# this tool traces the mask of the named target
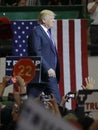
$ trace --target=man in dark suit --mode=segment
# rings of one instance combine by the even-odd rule
[[[58,103],[60,103],[61,97],[60,99],[60,94],[59,90],[58,85],[60,78],[60,71],[59,60],[57,52],[54,41],[53,40],[51,37],[51,33],[49,29],[53,27],[53,24],[55,20],[55,13],[49,10],[42,10],[39,15],[39,17],[38,22],[39,20],[39,25],[34,28],[30,34],[28,41],[28,52],[30,56],[41,56],[42,60],[41,77],[42,82],[46,82],[47,84],[47,88],[46,86],[45,93],[48,94],[53,93],[56,98]]]

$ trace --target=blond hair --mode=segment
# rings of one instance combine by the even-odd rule
[[[46,10],[42,10],[39,15],[38,19],[39,23],[42,23],[42,20],[45,19],[49,18],[50,16],[54,16],[55,18],[56,15],[53,11],[45,9]]]

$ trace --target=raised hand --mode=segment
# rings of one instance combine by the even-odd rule
[[[95,80],[91,77],[86,77],[88,78],[85,78],[86,85],[84,86],[83,84],[82,87],[84,90],[89,89],[87,90],[92,89],[94,89]]]

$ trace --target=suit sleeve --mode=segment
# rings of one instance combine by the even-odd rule
[[[42,60],[42,65],[43,69],[47,72],[50,68],[49,64],[47,62],[44,58],[42,54],[42,38],[38,32],[35,31],[37,30],[33,30],[28,39],[28,55],[31,56],[41,56]]]

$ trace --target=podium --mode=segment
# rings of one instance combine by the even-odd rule
[[[5,71],[6,75],[12,76],[13,74],[14,65],[21,59],[31,59],[32,61],[33,64],[34,62],[35,66],[35,75],[31,81],[33,83],[40,83],[41,81],[41,57],[35,56],[22,57],[18,56],[7,56],[6,59],[6,70],[5,68],[6,73]],[[23,73],[21,74],[24,75],[26,74],[23,72],[25,68],[25,66],[25,65],[22,64],[22,65],[24,68],[22,68],[19,70]],[[29,73],[31,72],[29,72],[30,70],[29,69],[25,70]]]
[[[13,70],[14,66],[20,59],[27,58],[32,59],[32,61],[35,65],[35,75],[32,80],[28,83],[27,88],[27,94],[33,97],[37,97],[40,93],[46,89],[48,89],[47,84],[46,82],[42,82],[41,79],[41,57],[35,56],[22,57],[18,56],[7,56],[6,59],[6,70],[5,68],[6,72],[5,71],[6,75],[12,76],[13,74]]]

